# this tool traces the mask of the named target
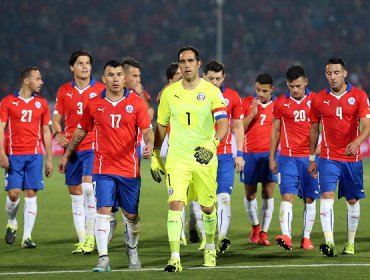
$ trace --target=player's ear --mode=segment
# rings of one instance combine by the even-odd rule
[[[344,70],[343,73],[344,78],[346,78],[348,73],[347,70]]]
[[[106,80],[104,75],[102,75],[101,78],[103,83],[106,84]]]
[[[198,68],[200,68],[202,64],[202,61],[200,59],[198,62],[197,60],[198,66]]]
[[[73,74],[74,71],[73,66],[70,66],[70,70]]]
[[[308,84],[308,79],[306,77],[305,82],[305,88]]]

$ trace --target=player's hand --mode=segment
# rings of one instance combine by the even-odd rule
[[[197,162],[207,165],[213,157],[214,153],[216,153],[217,148],[220,143],[220,140],[216,138],[213,139],[213,140],[201,146],[196,147],[194,151],[196,151],[195,152],[194,156]]]
[[[46,177],[50,177],[52,175],[53,169],[53,165],[52,160],[47,160],[45,166],[45,175]]]
[[[9,160],[7,155],[6,154],[2,154],[1,156],[0,154],[0,167],[5,168],[3,169],[8,169],[9,167]]]
[[[59,173],[64,174],[66,169],[66,166],[68,162],[68,158],[65,156],[63,156],[60,161],[58,165],[58,169]]]
[[[317,179],[318,175],[317,177],[317,166],[315,161],[309,161],[308,171],[309,173],[313,178]]]
[[[153,148],[152,146],[148,144],[147,146],[146,144],[143,148],[142,153],[142,158],[148,159],[149,158],[150,158],[153,153]]]
[[[270,158],[269,161],[269,167],[271,172],[276,175],[278,174],[278,166],[276,161],[275,158]]]
[[[236,156],[235,159],[235,165],[237,173],[239,173],[239,172],[243,171],[245,162],[244,163],[244,158],[241,156]]]
[[[251,114],[254,116],[256,116],[258,112],[258,108],[257,106],[259,102],[257,99],[253,99],[252,101],[251,110]]]
[[[162,180],[161,176],[159,175],[165,175],[165,168],[162,161],[160,157],[160,149],[156,149],[154,148],[152,157],[151,158],[151,173],[152,177],[156,182],[160,183]]]
[[[348,156],[355,156],[357,153],[358,149],[360,145],[361,144],[358,144],[356,140],[352,142],[351,142],[346,146],[345,155]]]
[[[54,138],[59,146],[63,148],[66,148],[68,146],[69,142],[67,138],[61,133],[57,133]]]

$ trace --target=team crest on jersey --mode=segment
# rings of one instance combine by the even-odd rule
[[[89,98],[91,99],[97,96],[97,93],[93,92],[91,94],[90,92]]]
[[[231,103],[230,102],[227,98],[224,98],[225,105],[227,106]]]
[[[310,108],[311,108],[311,100],[307,101],[307,107]]]
[[[127,113],[132,113],[134,110],[133,106],[131,105],[127,105],[125,109]]]
[[[38,109],[42,108],[41,107],[41,103],[38,101],[35,102],[35,107]]]
[[[205,94],[201,92],[199,94],[198,92],[197,98],[199,101],[203,101],[205,98]]]
[[[168,196],[172,196],[174,191],[172,187],[169,187],[168,192]]]
[[[354,105],[356,103],[356,99],[354,97],[350,97],[348,100],[348,104],[350,105]]]

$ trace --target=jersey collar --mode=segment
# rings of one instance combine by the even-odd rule
[[[127,98],[130,94],[130,92],[125,86],[124,91],[124,97]],[[103,100],[106,96],[106,89],[104,89],[101,93],[101,97]]]
[[[222,84],[220,88],[220,90],[223,94],[226,89],[226,87]]]
[[[306,86],[305,91],[305,95],[308,96],[310,95],[310,91]],[[286,94],[286,99],[288,99],[292,96],[291,95],[289,90]]]
[[[353,85],[348,82],[346,82],[347,85],[346,92],[350,92],[352,89]],[[326,93],[330,93],[331,91],[330,87],[329,85],[326,89]]]
[[[18,90],[15,90],[14,95],[15,97],[19,97],[19,93],[20,89],[16,89]],[[31,95],[34,97],[37,95],[36,91],[35,93],[34,91]]]
[[[90,79],[90,83],[89,84],[90,86],[94,86],[96,84],[96,80],[92,77]],[[74,88],[76,85],[75,80],[72,80],[72,87]]]

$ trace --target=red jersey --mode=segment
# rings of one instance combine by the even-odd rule
[[[105,85],[96,81],[95,79],[91,79],[89,86],[81,90],[77,88],[74,81],[72,81],[61,86],[58,91],[55,105],[54,114],[64,115],[64,123],[65,125],[64,134],[67,138],[70,141],[75,130],[78,124],[84,108],[87,104],[88,100],[96,96],[102,92],[105,87]],[[81,144],[77,147],[76,151],[81,151],[94,149],[95,134],[91,131],[84,139]]]
[[[273,94],[271,99],[268,103],[264,104],[259,102],[257,106],[258,111],[256,115],[249,125],[247,129],[245,134],[244,145],[244,152],[250,152],[248,153],[259,152],[269,152],[270,144],[270,139],[272,127],[272,121],[273,117],[272,113],[274,104],[276,98]],[[243,112],[245,117],[251,113],[251,108],[253,99],[255,99],[255,96],[249,96],[242,99],[242,105],[244,112]]]
[[[301,100],[297,100],[291,97],[290,92],[287,93],[277,98],[273,110],[273,117],[281,121],[281,128],[280,141],[281,149],[280,154],[285,156],[304,157],[309,157],[309,139],[310,121],[309,116],[311,103],[312,99],[315,94],[306,88],[306,94]]]
[[[137,141],[137,146],[139,146],[141,142],[142,138],[142,132],[143,131],[139,130]],[[149,104],[150,104],[150,96],[148,92],[144,90],[143,91],[144,97]],[[141,99],[141,96],[139,94],[135,92],[135,94],[137,94]]]
[[[356,138],[357,138],[360,133],[360,118],[370,118],[370,104],[366,93],[348,83],[346,91],[338,96],[331,93],[329,88],[321,91],[312,99],[310,115],[311,122],[316,123],[321,121],[322,129],[322,137],[320,157],[333,160],[349,162],[353,162],[361,160],[360,147],[359,147],[356,155],[352,156],[345,155],[346,146]]]
[[[50,113],[47,100],[34,93],[30,99],[25,99],[19,95],[19,90],[14,93],[7,96],[2,100],[0,108],[0,121],[6,123],[5,139],[6,149],[6,154],[11,155],[42,154],[42,150],[41,145],[43,137],[43,126],[51,124]]]
[[[244,118],[243,112],[241,104],[241,100],[239,94],[235,91],[229,88],[226,88],[222,86],[221,89],[227,108],[227,113],[229,124],[229,129],[227,134],[221,142],[217,150],[217,154],[232,154],[232,119],[236,119],[241,120]],[[217,123],[215,127],[217,131]]]
[[[135,178],[140,176],[139,162],[136,148],[136,144],[138,133],[138,127],[142,130],[152,127],[145,102],[135,94],[131,94],[128,90],[125,90],[123,98],[118,101],[111,101],[107,99],[105,89],[101,94],[89,101],[85,108],[79,124],[81,128],[90,131],[95,130],[96,142],[94,163],[93,174],[111,174],[131,178]]]

